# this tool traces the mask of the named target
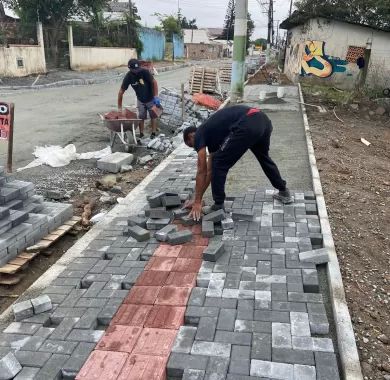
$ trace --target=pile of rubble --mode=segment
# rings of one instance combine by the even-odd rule
[[[69,204],[46,202],[43,201],[43,197],[35,195],[33,183],[15,180],[10,177],[6,177],[4,169],[0,167],[0,266],[5,265],[28,247],[34,245],[51,232],[63,224],[73,216],[73,207]]]

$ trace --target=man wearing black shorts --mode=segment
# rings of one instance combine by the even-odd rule
[[[160,100],[158,97],[158,86],[157,82],[152,75],[149,70],[140,67],[139,61],[135,59],[132,59],[127,63],[130,70],[126,75],[119,91],[118,98],[118,110],[122,112],[123,95],[130,85],[134,90],[136,94],[138,102],[139,118],[143,120],[140,124],[140,138],[144,137],[144,122],[147,118],[147,113],[149,113],[151,120],[151,125],[152,129],[151,138],[155,137],[157,129],[157,120],[158,116],[152,110],[153,106],[160,106]]]
[[[294,202],[286,185],[286,181],[282,179],[278,168],[269,156],[270,140],[273,127],[269,118],[260,110],[243,105],[236,105],[219,111],[214,114],[198,128],[190,127],[184,131],[184,141],[188,147],[192,147],[197,151],[198,155],[195,197],[192,201],[187,203],[187,208],[192,208],[191,215],[195,220],[200,220],[203,196],[211,182],[214,203],[212,210],[224,209],[225,193],[225,183],[228,172],[245,153],[248,149],[252,151],[272,185],[280,191],[273,196],[285,204]],[[206,147],[209,153],[207,160]]]

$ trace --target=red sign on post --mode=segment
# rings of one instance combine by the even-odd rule
[[[8,149],[7,166],[8,172],[12,172],[12,164],[13,142],[13,136],[14,114],[14,104],[10,103],[0,102],[0,140],[8,140]]]

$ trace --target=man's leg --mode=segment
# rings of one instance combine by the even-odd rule
[[[151,122],[152,134],[155,135],[157,131],[157,126],[158,120],[157,118],[153,118],[152,120],[151,118]]]
[[[138,100],[137,109],[138,107],[138,118],[142,120],[139,125],[140,135],[141,138],[144,137],[144,131],[145,121],[147,118],[147,109],[146,105]]]
[[[269,155],[270,141],[271,136],[272,132],[272,125],[270,121],[260,141],[258,142],[250,148],[260,164],[265,174],[270,181],[274,188],[278,189],[280,197],[276,198],[280,200],[284,203],[291,203],[292,199],[288,190],[286,186],[286,181],[282,178],[279,170],[277,166],[273,161]]]
[[[212,178],[211,182],[213,199],[217,206],[223,205],[226,196],[225,193],[225,186],[227,174],[228,172],[244,154],[250,146],[251,136],[247,129],[239,128],[235,132],[231,133],[224,143],[219,151],[213,154],[212,163]]]

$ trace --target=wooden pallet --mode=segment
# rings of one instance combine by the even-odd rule
[[[221,83],[231,83],[232,65],[224,65],[226,66],[222,66],[219,71],[219,78]]]
[[[217,93],[218,77],[218,69],[203,67],[194,67],[192,71],[190,83],[190,94],[199,93],[206,93],[204,92],[212,93]]]
[[[34,246],[29,247],[15,258],[2,267],[0,267],[0,285],[13,285],[19,282],[22,278],[17,273],[25,269],[32,260],[44,250],[50,247],[55,242],[78,224],[82,218],[75,216],[44,238]]]

